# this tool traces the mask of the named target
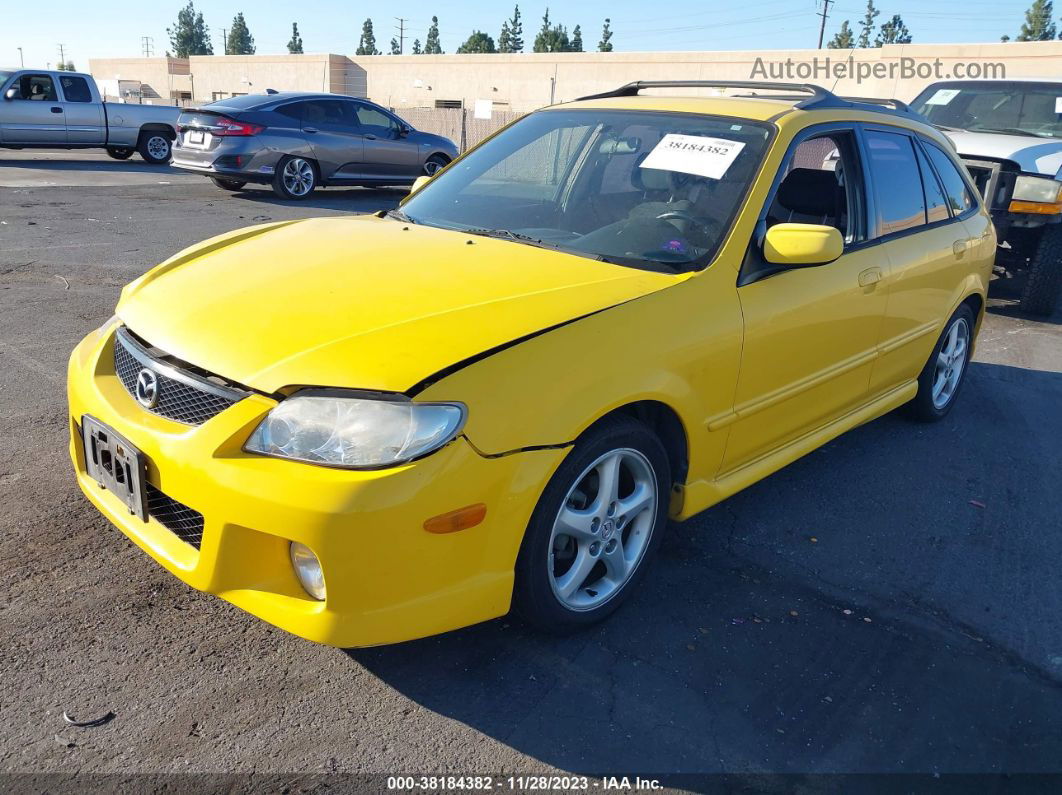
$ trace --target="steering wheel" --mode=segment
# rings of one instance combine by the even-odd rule
[[[686,211],[680,210],[671,210],[655,216],[656,220],[668,221],[671,220],[678,220],[685,221],[699,228],[707,234],[712,236],[718,227],[718,223],[715,219],[699,218]]]

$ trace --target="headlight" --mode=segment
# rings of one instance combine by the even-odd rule
[[[1059,194],[1062,189],[1062,182],[1049,177],[1027,176],[1017,176],[1012,196],[1013,200],[1052,203],[1058,202],[1060,198]]]
[[[402,463],[430,453],[452,440],[461,429],[465,418],[464,405],[455,403],[415,403],[411,401],[339,396],[334,391],[306,390],[284,400],[267,415],[255,430],[245,446],[246,451],[331,466],[350,468],[377,468]]]

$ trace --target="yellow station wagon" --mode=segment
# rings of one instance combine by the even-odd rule
[[[81,489],[106,517],[173,574],[299,636],[340,647],[382,644],[425,636],[503,615],[513,606],[536,626],[573,629],[604,618],[637,588],[671,519],[687,519],[861,423],[905,404],[916,419],[940,420],[956,401],[980,323],[995,247],[992,224],[946,138],[900,103],[845,100],[813,85],[682,82],[641,83],[530,114],[469,151],[387,213],[266,224],[223,235],[179,253],[124,288],[115,317],[81,341],[69,361],[71,455]],[[649,96],[643,89],[716,88],[714,97]]]

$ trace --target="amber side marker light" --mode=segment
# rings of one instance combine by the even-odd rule
[[[1057,214],[1062,213],[1062,202],[1043,202],[1016,200],[1012,200],[1008,209],[1009,212],[1044,214]]]
[[[424,523],[424,528],[428,533],[443,534],[456,532],[476,526],[484,520],[486,512],[486,504],[479,503],[462,508],[427,519]]]

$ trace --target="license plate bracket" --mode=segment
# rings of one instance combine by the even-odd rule
[[[125,504],[131,514],[147,522],[146,499],[146,456],[127,440],[108,426],[88,415],[83,415],[81,428],[84,445],[86,470],[101,488],[113,493]]]
[[[192,130],[188,132],[188,143],[201,145],[205,143],[205,138],[204,131],[198,130]]]

